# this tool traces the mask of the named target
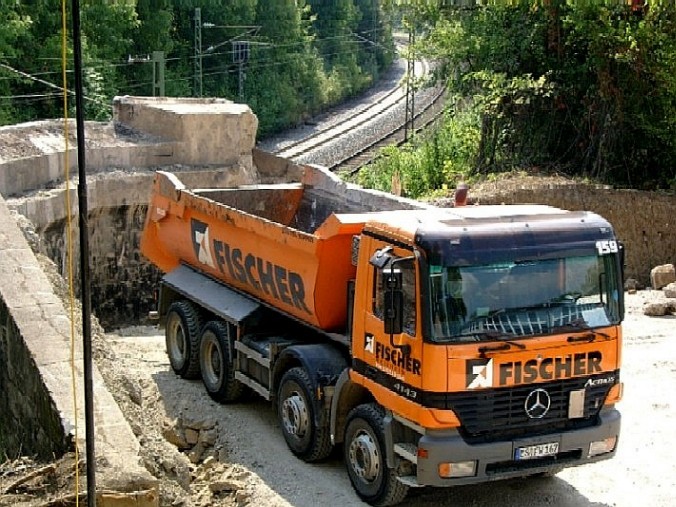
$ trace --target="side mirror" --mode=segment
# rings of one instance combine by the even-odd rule
[[[390,245],[380,250],[377,250],[371,258],[370,257],[369,263],[377,268],[382,270],[393,258],[392,253],[393,249]]]
[[[403,280],[401,271],[397,269],[384,269],[381,274],[382,291],[384,315],[384,332],[391,335],[400,334],[403,329],[403,304],[404,299],[403,295],[402,286]]]
[[[624,320],[625,314],[624,292],[625,272],[624,274],[625,264],[625,246],[622,242],[618,241],[619,255],[618,263],[619,275],[619,281],[620,287],[618,288],[619,306],[619,314],[620,320]]]

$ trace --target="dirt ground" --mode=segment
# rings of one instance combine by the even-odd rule
[[[129,327],[108,334],[96,333],[96,362],[141,443],[143,465],[160,480],[161,506],[270,506],[363,505],[354,494],[338,452],[325,463],[308,465],[295,458],[286,446],[270,404],[255,396],[237,405],[218,405],[207,396],[199,380],[183,381],[171,371],[164,349],[164,337],[155,327]],[[641,291],[628,297],[622,372],[626,392],[620,408],[623,414],[623,427],[617,456],[609,461],[565,470],[553,478],[535,478],[445,489],[422,488],[411,491],[404,505],[415,506],[431,505],[512,506],[637,506],[667,507],[673,505],[676,482],[676,464],[672,458],[673,421],[676,417],[676,403],[669,397],[676,389],[676,316],[648,317],[641,314],[644,303],[664,299],[662,291]],[[6,461],[0,468],[0,505],[49,506],[70,504],[54,500],[74,494],[74,462],[71,455],[53,464],[37,464],[26,458]],[[18,483],[37,470],[37,477]]]

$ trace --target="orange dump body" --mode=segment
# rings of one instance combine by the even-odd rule
[[[174,174],[160,171],[155,176],[151,200],[141,241],[141,252],[163,271],[168,272],[184,263],[260,300],[325,331],[344,331],[347,312],[347,281],[354,278],[356,269],[352,262],[352,237],[363,229],[366,214],[336,214],[303,184],[261,185],[231,188],[187,190]]]

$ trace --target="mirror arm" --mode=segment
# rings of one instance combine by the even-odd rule
[[[394,341],[394,334],[391,330],[389,335],[390,344],[393,348],[398,349],[406,356],[410,355],[411,351],[411,347],[410,344],[396,344]],[[400,258],[392,260],[389,267],[392,274],[394,273],[394,265],[400,262],[414,260],[417,258],[414,256],[410,256],[408,257]],[[392,308],[394,305],[394,289],[390,287],[388,297],[389,295],[391,303],[390,307]],[[390,318],[389,316],[386,317]]]

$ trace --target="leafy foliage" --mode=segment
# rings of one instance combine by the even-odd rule
[[[442,61],[438,74],[452,91],[473,99],[472,107],[479,109],[481,116],[481,139],[476,152],[475,173],[481,173],[533,166],[552,166],[570,173],[635,187],[669,186],[675,181],[676,153],[676,10],[666,2],[651,2],[648,7],[641,2],[551,2],[522,1],[490,2],[490,6],[471,9],[441,9],[436,12],[435,27],[421,44],[420,51]]]
[[[453,101],[454,107],[449,107],[442,118],[439,127],[406,145],[401,149],[393,146],[385,148],[377,159],[358,173],[357,182],[364,186],[385,191],[393,191],[398,194],[413,198],[417,198],[429,193],[431,190],[452,188],[462,181],[471,181],[473,166],[481,135],[480,115],[477,108],[461,108],[462,100]]]
[[[171,96],[198,96],[197,77],[202,76],[202,94],[248,102],[259,116],[261,134],[302,122],[306,117],[364,89],[393,59],[391,28],[378,0],[338,0],[331,2],[310,0],[108,0],[81,0],[81,23],[87,118],[109,118],[111,98],[117,94],[154,95],[154,69],[150,54],[160,50],[165,56],[165,94]],[[0,0],[0,124],[62,116],[61,69],[61,12],[56,3],[43,0]],[[248,57],[241,62],[235,60],[235,42],[248,42]],[[201,9],[201,48],[196,48],[195,8]],[[69,42],[68,88],[73,88],[72,53]]]

